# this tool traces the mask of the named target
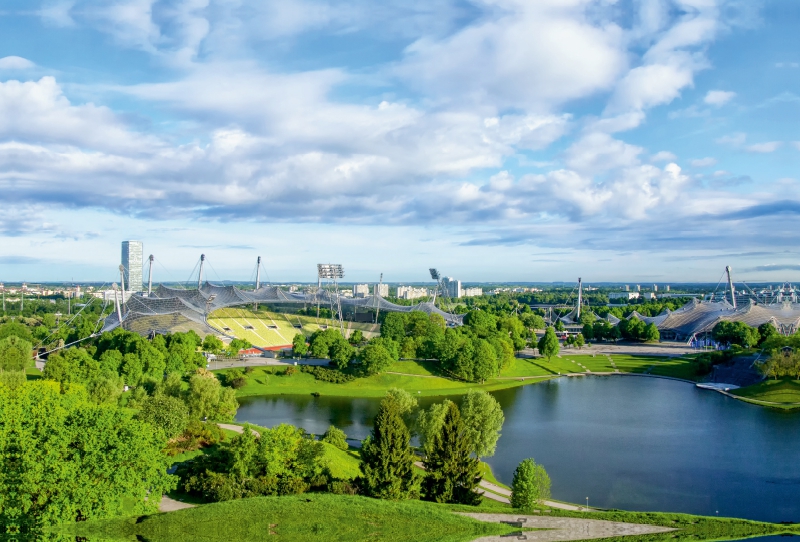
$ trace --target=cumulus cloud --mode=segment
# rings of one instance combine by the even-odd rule
[[[744,148],[747,152],[764,154],[765,153],[771,153],[776,151],[782,146],[782,142],[778,141],[773,141],[769,142],[766,142],[748,145]]]
[[[690,163],[693,167],[702,168],[709,167],[713,166],[717,164],[717,160],[712,157],[705,157],[707,158],[697,159],[691,160]]]
[[[35,67],[35,64],[29,60],[18,56],[7,56],[0,59],[0,70],[25,70],[30,69]]]
[[[677,161],[677,157],[675,154],[668,151],[659,151],[650,157],[651,162],[673,162]]]
[[[706,95],[704,99],[704,103],[714,106],[718,107],[726,104],[736,96],[736,92],[716,90],[710,90]]]

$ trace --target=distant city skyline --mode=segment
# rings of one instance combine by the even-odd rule
[[[588,282],[715,282],[729,264],[740,281],[800,281],[800,256],[794,229],[800,210],[800,140],[796,120],[800,114],[800,55],[795,44],[800,12],[795,0],[654,0],[646,2],[610,2],[606,0],[446,0],[430,2],[388,0],[384,3],[266,0],[187,2],[164,0],[6,0],[0,15],[0,192],[0,281],[118,280],[119,242],[137,238],[156,259],[154,281],[185,282],[201,252],[209,257],[208,279],[247,280],[260,254],[271,279],[314,281],[317,262],[340,261],[353,282],[425,282],[429,266],[465,282],[567,281],[581,276]]]

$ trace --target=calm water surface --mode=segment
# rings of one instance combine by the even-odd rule
[[[500,481],[510,484],[515,466],[528,456],[545,466],[552,479],[553,497],[564,501],[589,504],[609,508],[668,511],[731,516],[772,521],[800,521],[800,415],[758,408],[681,382],[637,377],[591,377],[562,379],[493,393],[504,409],[506,420],[495,456],[487,459]],[[369,433],[379,400],[296,396],[244,398],[236,419],[270,427],[284,421],[320,435],[331,423],[345,430],[349,437],[362,439]],[[425,398],[419,402],[424,407],[441,399]]]

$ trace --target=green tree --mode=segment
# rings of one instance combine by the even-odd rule
[[[201,368],[190,379],[186,401],[191,417],[198,419],[206,418],[216,421],[232,421],[238,407],[234,389],[223,387],[219,381],[212,373]]]
[[[464,318],[464,324],[469,327],[480,337],[485,338],[496,331],[498,322],[495,316],[485,311],[478,310],[468,311]]]
[[[555,330],[561,332],[565,331],[565,327],[563,323],[560,319],[557,319],[555,325]]]
[[[480,496],[474,491],[481,479],[479,461],[476,457],[472,457],[469,442],[465,435],[466,431],[458,408],[454,403],[450,403],[447,408],[441,428],[428,445],[428,454],[424,461],[426,473],[423,483],[423,491],[426,499],[442,503],[450,503],[476,505],[480,503]]]
[[[367,375],[373,375],[378,374],[388,369],[395,361],[383,345],[371,342],[361,350],[359,354],[359,358],[361,370]]]
[[[100,364],[92,358],[86,350],[82,348],[68,348],[51,354],[48,358],[43,371],[43,376],[45,379],[54,380],[63,384],[68,383],[86,383],[98,373],[100,369]]]
[[[330,360],[340,369],[345,369],[355,357],[356,351],[354,347],[342,337],[342,338],[336,340],[330,347]]]
[[[414,466],[415,456],[410,445],[410,433],[402,418],[402,408],[392,396],[388,396],[381,403],[371,434],[362,442],[361,457],[361,469],[363,474],[361,485],[363,492],[367,495],[378,498],[396,500],[417,498],[419,494],[419,479]]]
[[[545,334],[538,342],[537,347],[540,354],[548,359],[548,361],[554,356],[558,355],[560,348],[559,342],[554,330],[553,327],[548,327],[545,332]]]
[[[357,329],[351,333],[348,340],[350,344],[355,346],[360,344],[365,341],[364,335],[362,331]]]
[[[714,340],[722,344],[741,346],[747,348],[757,345],[761,337],[758,329],[751,327],[744,322],[738,321],[736,322],[722,321],[716,324],[712,331],[712,335]]]
[[[224,343],[216,336],[212,334],[208,334],[203,340],[202,345],[202,349],[206,352],[217,354],[221,353],[224,348]]]
[[[594,326],[591,324],[586,323],[588,324],[584,324],[582,331],[582,334],[586,341],[591,341],[594,337]]]
[[[399,343],[406,335],[405,326],[405,314],[398,312],[391,312],[386,315],[382,324],[381,325],[381,336],[387,338],[391,339]]]
[[[487,392],[476,390],[470,390],[464,398],[460,410],[464,425],[464,438],[468,441],[471,451],[478,457],[488,457],[494,455],[496,447],[504,421],[504,415],[502,409],[496,399]]]
[[[426,454],[429,452],[429,446],[433,445],[435,436],[440,433],[444,422],[444,418],[452,402],[446,398],[442,403],[435,403],[425,410],[421,410],[417,416],[416,425],[416,431],[422,448]]]
[[[167,438],[174,438],[186,429],[189,419],[188,417],[189,413],[186,404],[181,400],[177,398],[162,394],[157,394],[146,399],[139,411],[137,418],[150,424],[150,425],[163,431]]]
[[[647,342],[658,342],[660,339],[660,334],[658,329],[656,325],[651,322],[646,325],[644,331],[642,339]]]
[[[758,326],[758,330],[759,336],[758,346],[762,346],[765,342],[775,337],[779,337],[780,335],[778,331],[774,325],[770,322],[766,322]]]
[[[32,359],[32,344],[28,341],[15,335],[10,335],[5,338],[0,340],[0,370],[5,371],[24,371]]]
[[[533,511],[537,505],[541,505],[546,500],[550,498],[550,480],[545,470],[541,465],[537,465],[531,457],[523,460],[515,470],[512,483],[512,490],[511,503],[512,507],[528,512]]]
[[[305,356],[308,352],[308,347],[305,336],[301,333],[297,333],[293,338],[292,345],[293,343],[293,351],[294,355],[299,356]]]
[[[484,382],[488,379],[499,375],[499,369],[496,352],[489,342],[484,339],[478,339],[474,345],[474,354],[472,375],[472,379],[477,382]]]
[[[530,312],[524,313],[520,316],[521,321],[527,328],[532,329],[545,329],[546,325],[544,319],[541,315]]]
[[[33,338],[29,327],[21,323],[10,321],[0,326],[0,339],[5,339],[11,336],[15,336],[28,342],[32,342]]]
[[[92,378],[87,384],[87,391],[92,402],[99,405],[106,404],[116,404],[119,397],[122,393],[123,385],[121,378],[116,373],[102,372]]]
[[[342,450],[347,450],[349,447],[346,440],[346,436],[345,432],[335,426],[331,425],[324,434],[321,440],[334,446]]]
[[[574,341],[575,347],[576,345],[579,349],[581,348],[586,344],[584,338],[583,334],[580,333],[575,336]]]
[[[13,401],[8,389],[0,384],[0,426],[4,427],[3,456],[13,454],[14,462],[5,464],[3,485],[16,476],[15,495],[18,513],[45,523],[73,522],[78,514],[93,519],[131,514],[139,515],[157,512],[162,495],[175,487],[175,478],[165,473],[170,464],[162,451],[166,443],[162,436],[153,432],[150,426],[134,419],[124,410],[111,406],[97,406],[88,402],[85,390],[80,386],[64,387],[53,381],[27,382],[14,393]],[[8,505],[8,488],[3,488],[4,507]]]

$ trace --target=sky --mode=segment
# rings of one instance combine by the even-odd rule
[[[800,281],[796,230],[800,213],[800,1],[791,0],[3,0],[0,13],[0,281],[115,280],[122,239],[137,239],[155,259],[154,280],[188,281],[201,253],[206,254],[212,280],[249,280],[261,255],[270,281],[314,281],[318,262],[343,263],[346,281],[429,281],[429,266],[463,281],[549,281],[716,282],[728,264],[739,281]]]

